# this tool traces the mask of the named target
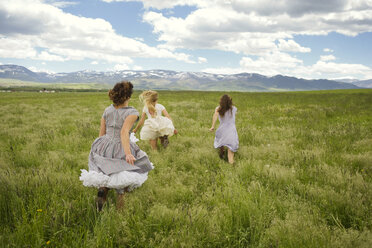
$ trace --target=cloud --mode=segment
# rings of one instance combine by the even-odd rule
[[[144,69],[140,66],[136,66],[138,65],[131,66],[127,64],[116,64],[115,66],[114,64],[113,71],[131,70],[141,70]]]
[[[289,40],[279,39],[279,43],[278,46],[279,50],[283,51],[292,52],[297,52],[306,53],[311,52],[311,49],[309,48],[303,47],[299,45],[299,44],[292,40]]]
[[[73,6],[79,4],[78,2],[64,1],[57,1],[53,0],[49,0],[44,2],[47,3],[59,8],[65,8],[71,6]]]
[[[34,59],[48,61],[65,61],[66,59],[58,55],[52,54],[48,53],[50,52],[43,51],[37,55]]]
[[[206,63],[207,61],[207,59],[203,57],[198,57],[198,63]]]
[[[158,35],[158,40],[164,42],[162,47],[174,50],[178,48],[203,49],[214,49],[250,55],[262,55],[277,51],[298,52],[311,52],[310,48],[304,47],[294,41],[294,35],[325,35],[332,32],[355,36],[360,33],[372,31],[372,0],[360,0],[356,2],[352,0],[332,0],[328,1],[318,0],[311,1],[285,0],[254,0],[250,1],[236,0],[216,0],[212,1],[200,0],[197,4],[193,1],[177,1],[173,2],[167,1],[160,3],[142,0],[143,5],[160,9],[165,5],[169,6],[182,5],[195,5],[197,9],[184,18],[172,16],[167,17],[160,12],[149,10],[144,13],[143,20],[153,26],[153,32]]]
[[[1,57],[10,58],[18,58],[16,59],[25,58],[34,58],[37,56],[37,52],[34,48],[30,43],[29,41],[20,39],[16,39],[0,37],[0,55]]]
[[[195,6],[199,4],[204,1],[192,0],[103,0],[101,1],[109,3],[114,2],[142,2],[145,8],[164,9],[168,9],[172,8],[176,6]]]
[[[333,50],[328,48],[324,48],[323,50],[324,52],[328,52],[331,53],[335,51]]]
[[[33,67],[35,66],[31,66],[27,68],[29,69],[29,70],[33,72],[43,72],[53,74],[56,72],[49,70],[41,68]]]
[[[257,73],[268,76],[273,76],[279,74],[309,79],[318,78],[355,78],[368,79],[372,78],[372,68],[364,65],[358,64],[339,63],[331,62],[329,61],[335,59],[334,55],[325,56],[321,56],[321,59],[312,65],[305,66],[302,61],[287,54],[283,53],[276,53],[255,59],[248,57],[244,57],[241,59],[239,68],[230,68],[226,67],[220,68],[208,68],[202,71],[212,73],[234,74],[244,72],[253,73]]]
[[[92,61],[91,64],[94,65],[98,65],[100,63],[97,61]]]
[[[308,69],[310,73],[315,73],[326,78],[340,78],[344,77],[351,76],[355,78],[361,78],[368,79],[372,78],[372,68],[368,67],[364,65],[358,64],[337,63],[325,61],[319,61]]]
[[[114,70],[117,71],[125,70],[129,70],[131,68],[126,64],[117,64],[114,66]]]
[[[252,0],[248,1],[242,0],[232,0],[232,5],[235,10],[244,12],[248,13],[253,11],[261,15],[267,16],[280,15],[285,14],[291,16],[302,16],[306,14],[323,13],[342,11],[347,7],[348,0],[330,0],[326,1],[322,0],[302,1],[294,0],[283,0],[279,1],[273,0]]]
[[[331,55],[323,55],[325,56],[320,56],[320,61],[329,61],[334,60],[337,58],[335,56]]]
[[[165,48],[151,47],[139,40],[128,38],[116,33],[109,22],[99,18],[94,19],[72,15],[52,5],[44,3],[40,0],[6,0],[0,2],[0,50],[0,56],[8,58],[24,58],[39,59],[59,61],[93,59],[94,60],[105,60],[112,63],[124,64],[133,62],[131,57],[152,58],[169,58],[182,61],[189,63],[194,63],[187,54],[181,53],[175,53]],[[40,48],[43,52],[39,52]]]

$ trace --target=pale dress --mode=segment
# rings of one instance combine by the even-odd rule
[[[106,134],[96,139],[92,144],[88,162],[89,171],[81,170],[80,180],[82,181],[84,186],[93,187],[105,187],[117,189],[120,194],[124,189],[130,191],[142,185],[147,180],[148,172],[154,168],[152,164],[149,160],[147,154],[139,148],[134,139],[136,138],[131,134],[130,145],[131,152],[136,159],[134,166],[126,162],[124,150],[121,141],[120,133],[125,120],[130,115],[140,116],[138,112],[134,107],[125,107],[117,109],[112,105],[105,109],[102,117],[104,118],[106,126]]]
[[[223,117],[222,118],[220,114],[218,115],[220,124],[217,130],[216,131],[214,143],[214,148],[225,147],[226,147],[233,152],[237,151],[239,147],[239,141],[237,132],[235,124],[235,117],[237,110],[237,109],[234,105],[231,110],[226,111]]]
[[[140,135],[140,139],[143,140],[154,140],[158,138],[159,137],[167,135],[168,136],[172,136],[174,133],[174,127],[173,123],[169,118],[162,116],[162,112],[166,108],[162,105],[157,103],[155,106],[155,109],[157,113],[155,117],[152,117],[146,105],[143,109],[143,113],[146,113],[148,119],[145,120],[143,128],[141,130]]]

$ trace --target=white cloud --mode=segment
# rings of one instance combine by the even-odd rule
[[[198,63],[206,63],[207,61],[207,59],[203,57],[198,57]]]
[[[283,51],[292,52],[297,52],[306,53],[311,52],[311,49],[309,48],[303,47],[301,46],[293,40],[289,40],[279,39],[279,42],[278,46],[279,50]]]
[[[126,64],[117,64],[114,66],[114,70],[117,71],[125,70],[129,70],[131,68]]]
[[[144,39],[140,37],[136,37],[133,39],[140,41],[140,42],[144,42]]]
[[[145,8],[165,9],[172,8],[176,6],[184,6],[189,5],[187,6],[197,5],[204,1],[192,0],[101,0],[108,3],[115,2],[142,2]]]
[[[285,53],[275,52],[276,53],[269,54],[263,57],[257,58],[259,59],[254,60],[248,57],[243,57],[240,62],[240,66],[249,72],[253,72],[262,74],[267,75],[274,75],[278,74],[283,73],[283,70],[289,71],[293,71],[297,67],[302,65],[302,61]]]
[[[58,55],[50,54],[49,52],[43,51],[40,53],[35,57],[33,58],[35,59],[47,61],[65,61],[66,59]]]
[[[71,6],[79,4],[77,2],[65,1],[58,1],[52,0],[49,0],[45,1],[45,2],[59,8],[65,8]]]
[[[92,59],[99,61],[104,60],[108,62],[122,64],[130,63],[132,61],[131,57],[158,58],[169,58],[191,63],[196,63],[189,56],[183,53],[176,53],[164,48],[151,47],[140,41],[122,36],[116,33],[109,22],[99,18],[95,19],[77,16],[67,13],[56,7],[45,3],[40,0],[6,0],[0,2],[0,46],[0,56],[10,58],[25,58],[51,60],[58,61]],[[41,49],[45,52],[39,53],[35,48]]]
[[[326,78],[339,78],[343,77],[352,76],[355,78],[361,78],[368,79],[372,78],[372,68],[359,64],[354,64],[338,63],[322,61],[318,61],[318,62],[310,67],[310,72],[314,72]]]
[[[320,56],[320,61],[329,61],[334,60],[337,58],[335,56],[331,55],[323,55],[325,56]]]
[[[324,52],[328,52],[331,53],[335,51],[329,48],[324,48],[323,50]]]
[[[144,6],[161,9],[166,5],[167,7],[179,5],[195,5],[197,9],[184,18],[180,18],[172,16],[166,17],[161,13],[150,10],[144,13],[143,20],[153,26],[153,32],[158,35],[158,39],[164,43],[161,47],[174,50],[178,48],[201,49],[214,49],[250,55],[263,55],[278,51],[310,53],[310,48],[304,47],[292,40],[295,35],[325,35],[331,32],[336,32],[347,35],[355,35],[359,33],[372,31],[372,0],[359,0],[358,4],[351,0],[332,0],[328,1],[320,0],[309,1],[287,0],[253,0],[249,1],[241,0],[216,0],[212,1],[201,0],[197,3],[193,1],[154,1],[141,0]]]
[[[205,72],[221,74],[232,74],[245,72],[252,73],[257,73],[268,76],[272,76],[278,74],[310,79],[319,78],[353,78],[368,79],[372,78],[372,68],[359,64],[336,63],[329,61],[335,59],[333,55],[329,55],[333,57],[324,58],[327,56],[322,56],[322,58],[313,65],[305,66],[302,61],[287,54],[281,53],[277,53],[264,57],[260,57],[255,60],[249,57],[245,57],[241,59],[239,68],[210,68],[203,70]]]
[[[100,63],[97,61],[92,61],[91,64],[94,65],[98,65]]]
[[[37,52],[34,48],[29,41],[22,39],[14,39],[10,38],[0,37],[0,56],[4,58],[18,58],[16,59],[25,58],[33,58],[37,56]]]
[[[143,70],[143,67],[139,66],[133,66],[133,68],[131,69],[136,70]]]
[[[35,66],[31,66],[27,68],[29,69],[29,70],[33,72],[40,72],[51,73],[51,74],[56,72],[49,70],[41,68],[33,67]]]

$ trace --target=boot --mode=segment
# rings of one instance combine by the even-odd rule
[[[220,159],[224,159],[225,153],[223,145],[222,147],[219,147],[219,155]]]
[[[103,206],[106,201],[107,196],[108,192],[109,189],[105,187],[100,187],[102,188],[99,188],[97,195],[96,202],[96,206],[98,211],[100,212],[102,210]]]
[[[169,144],[169,140],[167,135],[163,135],[165,136],[160,137],[160,140],[163,147],[166,148]]]

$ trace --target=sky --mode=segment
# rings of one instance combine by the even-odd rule
[[[68,72],[85,70],[100,71],[131,70],[149,70],[156,69],[224,74],[246,73],[257,73],[268,76],[279,74],[309,79],[372,79],[372,0],[184,0],[0,0],[0,64],[14,64],[24,66],[33,71],[54,72]]]

